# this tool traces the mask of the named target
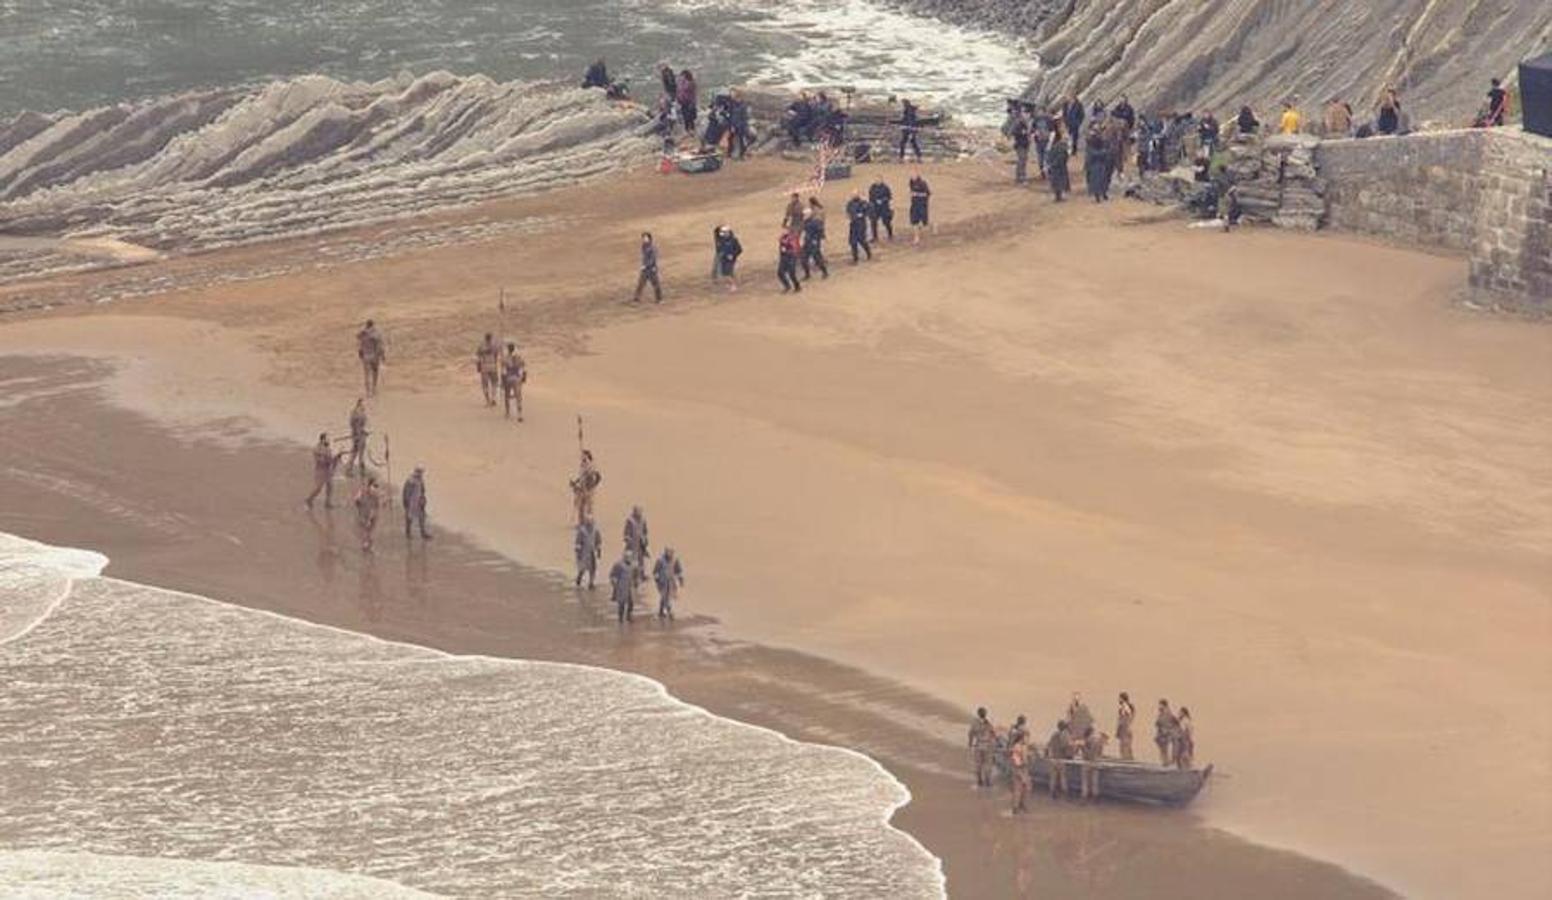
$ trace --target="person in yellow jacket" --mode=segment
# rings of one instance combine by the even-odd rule
[[[1301,130],[1302,118],[1300,113],[1291,102],[1284,102],[1279,122],[1279,131],[1283,134],[1297,134]]]

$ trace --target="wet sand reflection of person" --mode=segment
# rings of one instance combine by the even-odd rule
[[[336,577],[339,563],[339,552],[335,538],[333,517],[326,513],[321,517],[309,508],[307,515],[314,529],[317,543],[315,562],[320,577],[325,585],[332,585]]]
[[[404,570],[406,589],[409,598],[418,604],[425,605],[427,596],[427,586],[429,582],[429,555],[424,544],[416,545],[412,544],[406,549],[404,557]]]
[[[364,621],[377,624],[381,619],[383,598],[380,575],[377,569],[375,556],[363,555],[360,561],[358,588],[358,598]]]

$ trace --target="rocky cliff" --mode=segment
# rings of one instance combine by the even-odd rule
[[[1026,38],[1044,70],[1030,92],[1046,100],[1070,93],[1107,101],[1123,93],[1145,108],[1232,110],[1247,102],[1263,110],[1295,95],[1310,114],[1331,96],[1342,96],[1362,111],[1373,105],[1385,84],[1395,84],[1414,122],[1465,123],[1482,105],[1489,77],[1511,78],[1516,62],[1552,45],[1552,3],[1540,0],[896,0],[899,5],[921,14],[1013,33]]]

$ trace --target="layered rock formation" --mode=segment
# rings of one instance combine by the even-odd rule
[[[362,85],[312,75],[253,89],[221,89],[53,115],[26,113],[0,125],[0,235],[60,235],[113,238],[167,250],[206,248],[377,221],[433,209],[570,183],[652,158],[658,145],[640,108],[606,101],[600,92],[435,73]]]
[[[1264,109],[1296,95],[1309,114],[1331,96],[1343,96],[1364,114],[1387,83],[1396,85],[1414,121],[1465,124],[1483,103],[1489,77],[1511,78],[1517,61],[1552,45],[1552,3],[1540,0],[1095,0],[897,0],[904,8],[958,22],[993,28],[1026,37],[1045,69],[1031,92],[1045,100],[1072,93],[1091,99],[1111,99],[1123,93],[1144,108],[1233,110],[1245,102]]]

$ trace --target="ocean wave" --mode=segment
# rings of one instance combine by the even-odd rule
[[[363,84],[307,75],[251,89],[216,89],[55,115],[26,112],[0,125],[0,233],[118,239],[162,250],[204,249],[373,222],[577,182],[649,159],[656,146],[639,107],[609,102],[598,92],[553,84],[501,83],[486,77],[436,73]]]
[[[874,761],[851,751],[794,742],[774,732],[717,717],[670,697],[660,682],[586,666],[449,655],[174,592],[92,575],[104,560],[0,534],[0,583],[12,588],[39,579],[71,588],[23,638],[0,644],[0,674],[11,687],[0,697],[0,791],[8,798],[4,851],[39,851],[286,867],[386,880],[411,889],[455,896],[837,896],[942,897],[941,863],[888,821],[910,793]],[[254,874],[238,869],[233,885]]]
[[[312,869],[71,853],[17,851],[0,853],[0,894],[13,900],[74,900],[78,898],[125,898],[129,900],[254,900],[423,900],[434,896],[378,879]]]

